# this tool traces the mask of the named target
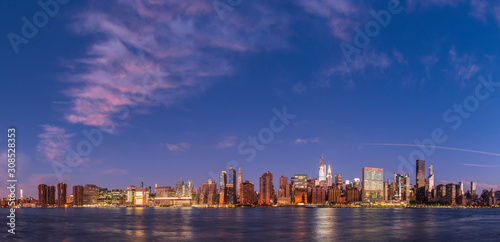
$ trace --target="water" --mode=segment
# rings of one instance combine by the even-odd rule
[[[390,241],[399,240],[422,241],[432,240],[449,241],[470,241],[475,240],[500,241],[500,209],[392,209],[370,208],[231,208],[225,209],[181,208],[79,208],[57,209],[35,209],[26,208],[17,210],[16,219],[16,239],[7,236],[7,225],[1,227],[0,240],[43,241],[89,241],[90,237],[94,241],[133,241],[226,240],[247,241],[266,240],[353,241]],[[0,209],[1,214],[7,222],[7,209]]]

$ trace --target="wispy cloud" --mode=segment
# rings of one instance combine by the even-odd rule
[[[320,138],[316,137],[312,139],[304,139],[298,138],[294,140],[294,144],[299,144],[299,145],[303,144],[318,143],[319,143],[319,139]]]
[[[41,157],[41,160],[47,162],[53,162],[64,163],[65,156],[67,152],[66,149],[70,144],[70,140],[73,135],[66,132],[64,128],[48,125],[42,125],[44,132],[38,136],[40,140],[36,148],[36,149]]]
[[[63,78],[72,85],[65,93],[71,100],[65,116],[69,122],[95,126],[110,122],[115,124],[118,108],[125,105],[147,107],[158,105],[171,106],[186,98],[204,91],[215,81],[214,77],[232,75],[235,71],[228,54],[234,54],[283,48],[287,46],[284,37],[287,33],[288,16],[282,14],[278,15],[259,4],[248,2],[247,9],[251,14],[228,14],[225,22],[221,23],[211,3],[203,0],[185,1],[171,1],[139,0],[107,3],[104,9],[100,3],[92,2],[89,10],[75,17],[72,26],[74,33],[87,36],[94,40],[83,57],[67,62],[68,66],[77,67],[74,72]],[[162,72],[155,85],[151,85],[158,70]]]
[[[216,146],[217,149],[223,149],[232,147],[236,145],[237,136],[230,136],[229,137],[225,137],[223,141],[218,142]]]
[[[166,148],[171,151],[181,152],[185,151],[191,147],[190,143],[182,142],[181,143],[175,144],[166,144]]]
[[[449,147],[435,146],[424,145],[408,144],[402,144],[382,143],[366,143],[362,145],[381,146],[395,146],[414,147],[423,147],[439,149],[451,150],[467,152],[474,153],[489,155],[496,156],[500,156],[500,154],[496,153],[480,151],[476,150],[465,149]]]
[[[460,88],[464,88],[466,84],[465,81],[471,79],[481,68],[475,64],[475,57],[465,54],[460,56],[456,52],[455,48],[453,46],[449,51],[449,57],[450,65],[454,68],[453,71],[455,80],[460,81]]]

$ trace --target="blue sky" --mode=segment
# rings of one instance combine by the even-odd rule
[[[363,166],[383,168],[388,179],[394,171],[407,173],[400,156],[408,160],[420,147],[381,144],[410,144],[433,137],[432,132],[438,128],[448,139],[435,145],[454,149],[436,149],[423,157],[428,165],[434,165],[437,183],[477,181],[479,189],[488,188],[500,189],[499,171],[500,93],[495,86],[480,87],[480,94],[489,96],[480,100],[475,96],[481,77],[494,83],[498,82],[500,5],[487,1],[401,1],[400,9],[360,52],[352,54],[348,63],[339,45],[343,42],[355,47],[356,27],[362,30],[372,21],[376,21],[371,12],[387,11],[389,1],[309,1],[277,2],[244,0],[233,7],[222,1],[233,10],[218,14],[211,1],[147,1],[87,2],[71,1],[49,6],[52,13],[27,43],[18,43],[16,52],[8,36],[12,33],[23,38],[23,16],[31,22],[43,8],[35,2],[0,2],[0,24],[4,36],[0,42],[2,87],[0,91],[0,128],[15,126],[18,130],[19,180],[27,195],[36,197],[36,184],[56,184],[61,179],[69,185],[90,184],[111,188],[124,188],[144,181],[146,185],[173,185],[179,178],[192,180],[197,187],[213,174],[226,169],[229,164],[241,163],[244,178],[258,185],[258,178],[269,169],[274,175],[276,186],[280,177],[302,172],[317,178],[319,155],[324,155],[326,164],[331,164],[333,173],[342,173],[344,179],[360,178]],[[295,116],[249,163],[249,155],[238,153],[238,146],[268,127],[275,114],[273,108],[282,112],[284,107]],[[102,123],[112,125],[113,129],[104,132],[100,143],[82,156],[78,165],[66,160],[68,146],[77,151],[78,145],[89,141],[81,131],[99,130]],[[453,111],[455,104],[465,104],[476,105],[466,118]],[[65,168],[63,172],[55,172],[53,163]],[[414,159],[409,172],[414,183]],[[8,147],[4,138],[0,146]],[[447,119],[442,117],[451,109]]]

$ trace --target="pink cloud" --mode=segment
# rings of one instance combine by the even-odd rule
[[[185,151],[190,148],[191,145],[190,144],[185,142],[180,142],[182,143],[174,144],[166,144],[167,149],[171,151],[181,152]]]
[[[203,91],[214,81],[212,77],[232,75],[236,71],[225,53],[239,53],[286,48],[287,44],[285,38],[288,33],[289,17],[285,14],[280,14],[257,3],[248,2],[244,8],[254,14],[226,14],[226,20],[221,22],[211,3],[204,1],[162,1],[146,0],[111,3],[115,10],[103,12],[97,7],[76,17],[72,27],[75,34],[99,37],[89,47],[84,57],[73,60],[67,66],[78,67],[74,73],[65,78],[68,82],[72,83],[72,87],[64,92],[71,100],[65,116],[70,123],[81,123],[92,126],[98,126],[105,122],[112,122],[116,125],[117,110],[125,106],[131,109],[139,106],[146,107],[157,105],[171,106],[186,98]],[[144,79],[148,79],[153,85],[144,85]]]
[[[236,144],[237,137],[235,136],[231,136],[229,137],[225,137],[224,140],[217,143],[216,148],[221,149],[229,148],[235,146]]]

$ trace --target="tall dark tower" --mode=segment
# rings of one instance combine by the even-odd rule
[[[416,200],[420,202],[424,202],[425,200],[426,175],[425,174],[425,162],[426,161],[418,159],[420,160],[416,160]]]
[[[57,184],[58,204],[59,207],[64,207],[66,203],[66,198],[67,184],[63,183],[58,183],[60,184]]]

